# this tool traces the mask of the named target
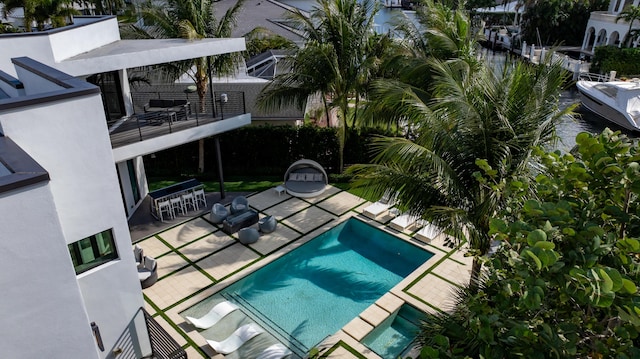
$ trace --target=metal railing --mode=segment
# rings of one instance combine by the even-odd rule
[[[149,335],[152,353],[150,357],[158,359],[187,359],[187,355],[184,349],[159,325],[144,308],[140,308],[144,314],[145,321]]]
[[[194,96],[181,92],[132,92],[135,114],[107,122],[113,149],[114,148],[187,129],[238,116],[246,113],[245,96],[244,92],[214,92],[213,102],[210,96],[202,103]],[[157,111],[146,112],[145,109],[150,99],[187,100],[186,104],[177,109],[173,107]]]

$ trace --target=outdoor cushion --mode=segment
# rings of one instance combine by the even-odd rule
[[[277,224],[276,218],[271,215],[269,215],[259,220],[258,224],[259,228],[262,233],[270,233],[274,231],[275,231]]]
[[[258,231],[254,228],[248,227],[244,228],[243,228],[238,231],[238,237],[240,242],[244,244],[250,244],[254,243],[258,241],[260,235]]]

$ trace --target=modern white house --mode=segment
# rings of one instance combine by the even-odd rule
[[[118,173],[122,196],[127,216],[131,216],[148,192],[142,156],[186,143],[221,134],[225,132],[251,123],[251,114],[246,111],[243,94],[239,92],[225,94],[225,103],[220,102],[221,94],[210,93],[217,98],[210,98],[209,110],[214,114],[191,121],[175,121],[175,115],[167,112],[163,126],[137,126],[133,123],[139,121],[134,115],[144,111],[140,108],[135,108],[129,79],[129,70],[147,66],[194,58],[241,51],[245,50],[244,38],[205,39],[190,41],[181,39],[121,40],[116,16],[82,16],[74,18],[74,25],[40,32],[9,34],[0,35],[0,68],[15,76],[10,59],[17,57],[28,57],[72,76],[94,84],[100,88],[103,99],[103,109],[111,137],[114,163]],[[184,100],[190,95],[178,90]],[[123,121],[128,121],[128,126],[122,126]],[[152,96],[163,96],[160,92]],[[190,100],[195,100],[193,93]],[[184,84],[185,91],[189,85]]]
[[[177,114],[166,111],[167,118],[152,126],[136,118],[127,73],[130,68],[245,50],[244,38],[206,39],[190,42],[183,40],[120,40],[116,18],[112,16],[97,17],[76,17],[74,25],[49,31],[0,35],[0,199],[0,225],[3,229],[0,257],[0,285],[4,292],[0,305],[0,350],[6,358],[140,358],[151,356],[159,358],[186,358],[186,354],[170,337],[161,339],[163,331],[143,309],[143,297],[134,258],[127,219],[148,193],[142,156],[174,146],[213,136],[251,123],[251,114],[226,108],[224,115],[176,120]],[[213,106],[232,105],[233,93],[225,101]],[[116,132],[122,137],[114,141]]]
[[[629,30],[629,23],[621,19],[616,24],[616,17],[630,5],[640,6],[640,0],[611,0],[607,11],[596,11],[591,13],[586,29],[581,49],[585,52],[593,53],[595,47],[607,45],[622,46],[622,42]],[[632,28],[640,28],[640,21],[636,20]],[[630,47],[636,47],[640,44],[638,39]]]

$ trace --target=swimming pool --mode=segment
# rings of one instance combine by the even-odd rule
[[[404,278],[430,258],[433,254],[356,219],[352,218],[310,241],[226,288],[218,294],[241,305],[244,311],[255,320],[270,328],[271,332],[301,356],[329,335],[335,333]]]
[[[394,359],[400,357],[405,357],[403,354],[418,335],[420,323],[425,317],[424,313],[405,303],[395,315],[390,316],[381,324],[363,338],[362,343],[384,359]]]

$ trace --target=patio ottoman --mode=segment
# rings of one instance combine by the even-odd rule
[[[247,211],[240,213],[228,216],[223,222],[223,231],[227,234],[231,234],[236,232],[241,229],[252,225],[258,222],[259,218],[258,213],[254,210],[247,210]]]

